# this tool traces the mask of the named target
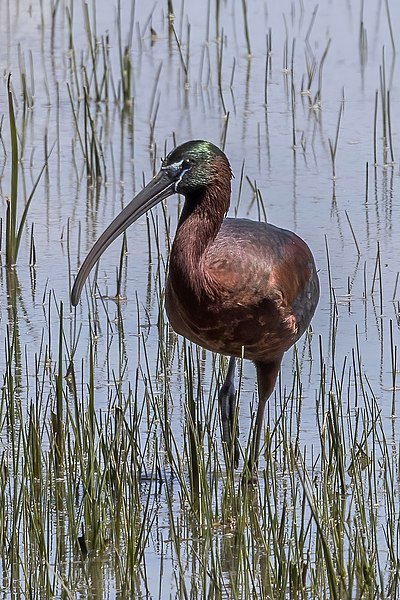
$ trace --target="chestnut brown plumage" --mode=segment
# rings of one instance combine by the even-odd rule
[[[232,448],[232,439],[235,357],[243,357],[254,361],[257,373],[259,402],[249,456],[249,466],[251,474],[258,460],[265,404],[273,390],[284,353],[300,338],[310,323],[319,299],[319,282],[312,253],[304,241],[292,232],[271,225],[246,219],[224,218],[230,203],[232,174],[228,160],[221,150],[209,142],[196,140],[188,142],[174,149],[163,162],[160,171],[114,220],[95,243],[78,272],[71,295],[72,304],[77,305],[84,283],[91,269],[109,244],[144,213],[160,201],[175,193],[184,194],[185,201],[172,247],[166,289],[166,310],[172,326],[176,332],[205,348],[231,357],[226,380],[220,392],[220,406],[224,441]],[[234,461],[236,467],[239,458],[238,443],[234,439]]]

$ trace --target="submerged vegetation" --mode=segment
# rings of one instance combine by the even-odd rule
[[[399,82],[395,62],[399,10],[392,2],[321,4],[211,1],[199,10],[196,3],[171,0],[153,5],[64,1],[34,5],[8,1],[1,4],[3,74],[0,109],[0,191],[3,207],[0,241],[1,334],[0,465],[0,590],[2,598],[360,598],[399,598],[400,489],[398,416],[398,354],[400,315],[398,208],[399,186],[398,145]],[[76,310],[71,307],[69,295],[73,278],[86,251],[102,229],[157,168],[167,150],[189,138],[206,138],[226,148],[236,174],[230,214],[269,220],[297,231],[311,246],[321,273],[322,297],[312,327],[286,358],[273,396],[268,404],[257,485],[240,486],[240,476],[226,470],[216,403],[227,362],[176,336],[167,322],[163,305],[168,254],[181,204],[178,199],[151,212],[105,254]],[[252,364],[239,364],[238,419],[243,466],[256,403]]]

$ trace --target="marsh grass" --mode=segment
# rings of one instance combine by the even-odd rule
[[[18,139],[14,107],[13,92],[11,86],[11,74],[9,74],[7,81],[7,87],[11,148],[11,192],[9,198],[7,198],[5,231],[6,263],[7,267],[12,267],[16,264],[22,235],[30,205],[44,170],[47,165],[47,161],[43,166],[34,184],[31,192],[29,196],[25,201],[24,207],[18,223],[18,209],[19,193],[18,195],[19,160]]]
[[[332,177],[335,182],[336,178],[336,158],[338,143],[340,128],[341,121],[343,109],[343,103],[341,103],[338,117],[335,138],[333,142],[330,137],[328,140],[332,167]]]
[[[8,330],[0,417],[4,434],[9,438],[10,452],[3,452],[1,461],[2,493],[1,527],[3,532],[2,560],[17,591],[41,590],[42,598],[61,594],[72,598],[77,581],[83,578],[101,594],[105,593],[105,566],[112,572],[119,595],[142,594],[154,581],[154,572],[149,573],[145,557],[156,542],[163,557],[157,578],[162,591],[166,551],[175,566],[175,592],[184,598],[195,585],[218,597],[331,597],[355,597],[361,588],[367,597],[382,596],[395,587],[398,576],[396,524],[399,510],[393,498],[398,486],[396,453],[383,424],[380,410],[363,368],[360,346],[356,343],[352,365],[327,358],[321,343],[319,363],[320,387],[316,401],[318,433],[311,447],[304,443],[300,426],[303,401],[304,361],[310,341],[306,339],[293,354],[293,381],[284,385],[281,378],[267,409],[259,482],[255,485],[240,485],[238,477],[226,470],[220,446],[217,392],[223,377],[223,364],[187,342],[173,338],[170,350],[183,371],[183,437],[171,426],[174,409],[169,382],[170,357],[162,358],[156,378],[142,334],[137,338],[141,357],[136,378],[122,389],[123,373],[106,364],[110,379],[107,404],[97,411],[96,365],[99,359],[92,310],[90,306],[87,360],[76,363],[77,350],[84,340],[68,341],[66,326],[69,320],[62,303],[48,295],[48,322],[58,321],[58,336],[44,337],[33,359],[35,375],[31,381],[29,355],[23,369],[28,386],[15,385],[22,365],[15,352],[17,331]],[[387,521],[382,524],[388,551],[386,557],[374,551],[381,537],[378,510],[383,501]],[[213,378],[208,386],[203,380],[204,367],[211,358]],[[117,328],[110,310],[104,305],[110,327]],[[160,526],[159,504],[165,507],[162,518],[169,533]],[[246,461],[247,445],[242,446],[242,460]],[[165,321],[161,325],[167,338],[169,326]],[[393,340],[393,372],[397,368]],[[389,577],[385,571],[386,560],[390,565]],[[164,354],[164,341],[158,350]]]
[[[168,141],[158,135],[168,78],[183,116],[194,95],[198,112],[211,105],[219,127],[215,137],[229,151],[243,109],[242,140],[256,132],[259,156],[243,162],[232,204],[233,214],[266,220],[276,208],[274,195],[263,196],[256,180],[265,165],[273,173],[276,138],[269,139],[268,120],[285,124],[287,149],[301,141],[307,176],[313,159],[326,178],[345,179],[337,150],[339,133],[349,126],[344,109],[321,91],[332,40],[317,37],[318,6],[311,12],[285,15],[282,61],[271,52],[283,40],[269,28],[264,56],[260,62],[249,0],[233,11],[243,30],[245,60],[238,52],[232,59],[233,33],[228,27],[225,3],[209,1],[199,70],[194,69],[198,42],[183,4],[165,2],[166,25],[158,20],[159,34],[147,37],[158,14],[156,6],[135,29],[135,4],[122,17],[122,3],[116,3],[116,38],[111,31],[98,35],[96,3],[82,5],[82,38],[78,34],[77,5],[55,3],[49,16],[41,2],[42,32],[48,20],[52,53],[57,53],[57,33],[61,21],[66,32],[64,61],[68,65],[65,89],[57,80],[57,133],[61,135],[60,105],[68,112],[74,182],[62,191],[63,202],[74,187],[85,189],[85,207],[81,213],[72,201],[59,243],[65,253],[56,268],[62,271],[62,288],[56,292],[46,268],[40,218],[29,224],[26,219],[41,176],[52,159],[47,127],[43,133],[44,166],[21,204],[18,184],[22,155],[29,152],[29,117],[41,107],[33,53],[19,49],[20,92],[16,96],[7,80],[10,144],[5,137],[3,115],[0,121],[0,138],[6,166],[11,165],[10,190],[3,241],[7,267],[15,265],[20,247],[28,248],[29,274],[6,267],[0,281],[8,307],[2,310],[2,383],[0,401],[0,534],[1,594],[6,598],[144,597],[211,598],[397,598],[399,581],[399,476],[397,414],[399,307],[397,274],[392,281],[386,273],[388,243],[382,232],[391,231],[393,175],[385,178],[385,169],[393,166],[396,126],[383,53],[373,116],[374,184],[369,191],[368,162],[362,161],[362,202],[343,208],[340,186],[329,219],[355,268],[340,264],[334,232],[329,229],[312,241],[318,250],[322,285],[321,311],[327,324],[323,336],[318,330],[319,316],[295,348],[287,354],[277,386],[267,405],[257,483],[245,486],[239,473],[231,470],[232,455],[221,443],[218,393],[226,372],[226,361],[176,336],[169,326],[164,309],[164,284],[174,231],[182,200],[173,209],[163,206],[147,216],[142,256],[137,257],[135,239],[125,237],[105,283],[103,266],[96,269],[77,309],[71,309],[67,294],[89,238],[97,234],[109,198],[124,201],[124,184],[137,164],[147,177],[158,168],[160,153],[182,138],[181,123],[168,122]],[[236,425],[239,431],[241,469],[246,464],[257,399],[247,362],[238,361]],[[260,64],[263,118],[250,122],[255,66]],[[148,105],[136,115],[140,69],[148,68]],[[367,240],[358,222],[371,219],[370,208],[379,224],[382,240]],[[148,258],[143,287],[134,290],[128,272]],[[285,160],[293,160],[293,214],[299,213],[296,152],[287,152]],[[137,130],[149,134],[146,160],[134,153]],[[365,71],[368,67],[365,18],[360,24],[360,61]],[[61,139],[57,140],[58,167],[45,171],[52,194],[54,172],[63,170]],[[367,343],[375,345],[377,375],[367,369]],[[337,135],[328,139],[316,108],[322,109]],[[155,53],[164,36],[169,60]],[[278,82],[274,64],[284,65],[283,83]],[[113,126],[118,132],[119,154],[114,147]],[[381,138],[383,169],[376,161]],[[16,123],[19,112],[25,131],[18,133]],[[386,12],[391,34],[393,26],[387,1]],[[381,212],[379,183],[386,206]],[[124,136],[132,145],[125,156]],[[296,73],[305,68],[300,85]],[[315,150],[324,153],[319,165]],[[236,91],[243,84],[244,100]],[[128,161],[129,176],[122,167]]]

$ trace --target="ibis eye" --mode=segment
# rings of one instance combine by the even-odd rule
[[[181,165],[180,166],[182,174],[183,174],[188,170],[191,168],[193,163],[191,159],[186,158],[181,161]]]

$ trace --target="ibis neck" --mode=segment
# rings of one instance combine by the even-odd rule
[[[219,231],[229,206],[230,194],[230,183],[226,186],[210,186],[204,191],[186,197],[185,202],[180,218],[172,249],[170,264],[170,277],[180,279],[181,285],[189,289],[197,295],[201,295],[203,272],[203,263],[202,259],[208,247],[215,239]]]

